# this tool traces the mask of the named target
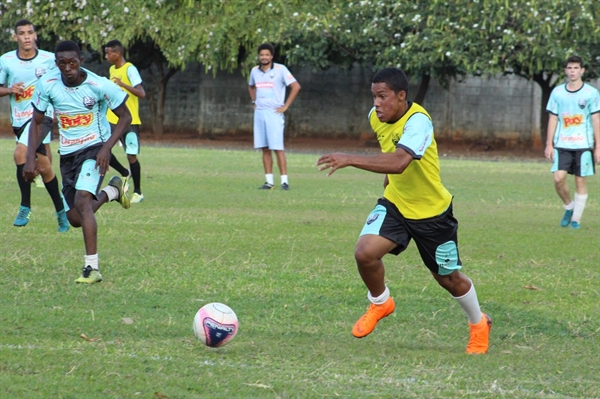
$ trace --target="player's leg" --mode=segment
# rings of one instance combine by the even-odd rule
[[[258,189],[272,190],[274,183],[272,169],[273,161],[271,151],[268,147],[269,146],[267,138],[267,130],[265,122],[265,114],[266,110],[255,110],[254,116],[253,135],[255,149],[261,149],[262,155],[262,161],[265,174],[265,183]]]
[[[407,225],[420,253],[422,259],[439,285],[449,292],[459,304],[467,316],[470,329],[470,338],[467,348],[467,353],[474,354],[485,354],[489,347],[489,334],[491,327],[491,318],[481,312],[477,296],[473,282],[466,276],[460,272],[462,265],[459,255],[457,234],[458,224],[452,213],[452,204],[442,215],[421,221],[407,221]]]
[[[137,156],[140,152],[139,129],[139,125],[131,125],[129,130],[124,136],[124,147],[128,160],[130,168],[130,174],[133,180],[134,186],[134,193],[131,198],[132,203],[140,203],[144,198],[141,188],[141,166]]]
[[[574,165],[575,171],[574,173],[575,177],[576,191],[574,195],[574,208],[570,228],[579,229],[583,212],[585,208],[588,196],[587,182],[586,177],[595,175],[595,164],[594,164],[592,151],[588,150],[584,150],[576,154]]]
[[[269,149],[275,152],[278,168],[280,173],[282,189],[289,190],[289,184],[287,172],[287,162],[284,150],[284,135],[285,119],[283,114],[280,114],[270,110],[266,115],[267,138]]]
[[[26,160],[28,140],[28,130],[29,124],[26,124],[19,128],[13,128],[16,138],[16,146],[13,156],[16,168],[16,178],[21,196],[21,200],[19,210],[13,224],[18,227],[26,226],[31,215],[31,183],[24,180],[23,171]]]
[[[395,303],[385,282],[385,269],[382,259],[385,254],[390,253],[398,254],[405,249],[410,240],[409,236],[399,220],[400,215],[395,207],[386,200],[379,200],[377,205],[369,215],[360,235],[355,248],[355,258],[360,276],[368,289],[367,297],[371,303],[367,311],[354,325],[352,333],[357,338],[365,337],[373,331],[378,321],[392,313],[395,308]]]
[[[574,203],[571,199],[570,192],[567,181],[567,175],[574,172],[573,171],[574,151],[558,150],[554,149],[554,161],[551,170],[553,174],[555,189],[562,201],[565,212],[561,220],[561,226],[566,227],[570,224],[573,213]]]

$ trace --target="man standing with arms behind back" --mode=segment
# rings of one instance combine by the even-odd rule
[[[545,150],[545,157],[553,163],[551,170],[554,175],[554,182],[556,191],[564,204],[565,213],[561,221],[561,226],[579,230],[582,215],[585,207],[588,195],[586,177],[595,175],[594,158],[596,163],[600,163],[600,95],[598,90],[582,81],[582,76],[585,71],[583,60],[578,56],[571,56],[566,60],[564,72],[567,76],[567,83],[557,86],[552,92],[546,109],[549,113],[549,118],[547,130],[547,142]],[[566,179],[568,174],[574,175],[576,188],[573,202]]]
[[[49,71],[55,68],[54,55],[49,52],[37,49],[36,43],[37,37],[33,24],[28,20],[20,20],[15,24],[14,37],[18,46],[18,50],[8,52],[0,57],[0,96],[10,95],[11,121],[17,142],[14,154],[14,159],[16,167],[16,176],[21,195],[21,202],[19,211],[13,225],[19,227],[26,226],[31,215],[31,183],[26,181],[23,176],[23,170],[26,160],[28,141],[29,127],[33,112],[31,102],[35,85],[39,78]],[[53,108],[49,106],[43,118],[42,128],[43,142],[36,150],[37,169],[52,200],[55,208],[59,232],[68,232],[69,224],[66,216],[57,177],[52,169],[50,155],[50,142],[53,125]]]
[[[283,190],[289,190],[289,185],[287,173],[287,164],[284,149],[284,128],[285,124],[284,113],[292,104],[300,91],[301,87],[285,65],[273,63],[274,47],[268,43],[263,43],[258,47],[259,65],[254,67],[250,74],[248,90],[255,110],[254,115],[254,147],[262,150],[262,157],[266,181],[259,189],[272,190],[274,186],[272,150],[276,153],[277,161],[281,176],[281,186]],[[287,85],[291,90],[286,102],[285,100]]]
[[[129,170],[125,169],[118,161],[115,156],[111,154],[110,166],[127,178],[132,177],[134,185],[134,193],[130,198],[131,203],[140,203],[144,198],[141,189],[141,167],[137,157],[140,150],[140,129],[141,121],[139,115],[139,98],[145,98],[145,91],[142,85],[142,80],[136,67],[131,63],[126,61],[124,57],[124,49],[120,41],[116,40],[112,40],[105,45],[105,58],[111,64],[110,71],[110,79],[129,95],[126,104],[130,112],[132,119],[131,124],[126,131],[121,140],[129,162]],[[111,130],[114,130],[119,118],[109,109],[107,113],[108,120],[111,125]]]

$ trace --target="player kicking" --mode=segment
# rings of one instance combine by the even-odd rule
[[[34,87],[39,78],[49,71],[55,68],[54,55],[49,52],[37,49],[36,44],[37,36],[33,24],[27,20],[20,20],[15,24],[14,37],[17,43],[17,50],[8,52],[0,57],[0,96],[10,95],[11,120],[17,142],[14,154],[14,159],[16,167],[16,176],[21,195],[20,209],[13,223],[16,227],[22,227],[28,224],[31,213],[31,183],[24,180],[23,175],[23,169],[26,158],[28,142],[29,122],[32,116],[32,110],[31,103]],[[69,224],[65,213],[63,200],[61,196],[58,180],[52,169],[50,147],[51,133],[53,126],[53,107],[48,107],[42,123],[43,144],[36,145],[37,169],[50,196],[54,205],[58,222],[58,231],[62,233],[69,231]]]
[[[33,118],[29,134],[29,144],[24,172],[24,176],[27,181],[32,181],[36,174],[35,151],[41,140],[41,129],[47,108],[53,106],[57,115],[60,137],[60,164],[63,186],[63,195],[68,206],[66,215],[72,227],[82,227],[86,254],[82,276],[76,282],[89,284],[103,281],[99,270],[97,246],[97,222],[94,214],[105,202],[116,200],[126,209],[130,207],[130,203],[124,191],[123,182],[120,177],[114,176],[105,188],[99,191],[105,173],[108,169],[112,146],[116,144],[131,121],[131,116],[125,104],[128,95],[107,79],[82,68],[83,57],[77,44],[71,41],[64,41],[58,44],[55,54],[57,68],[39,80],[35,88],[33,100]],[[112,134],[106,115],[107,108],[111,109],[120,118]]]
[[[395,303],[385,282],[385,271],[382,259],[387,252],[397,255],[406,249],[410,241],[414,240],[423,261],[439,285],[449,292],[466,313],[470,328],[470,337],[466,351],[470,354],[485,354],[488,350],[491,319],[481,311],[473,283],[469,278],[460,272],[462,265],[459,255],[457,243],[458,223],[452,213],[452,196],[441,183],[437,150],[431,118],[422,106],[407,101],[408,81],[404,72],[395,68],[385,68],[372,78],[371,88],[374,106],[369,115],[370,124],[377,136],[383,153],[376,156],[364,156],[336,153],[322,156],[317,162],[321,170],[330,169],[329,175],[338,169],[350,166],[384,175],[385,193],[367,219],[355,248],[355,257],[360,275],[368,290],[368,298],[371,303],[367,311],[355,324],[352,333],[356,338],[365,337],[373,331],[378,321],[395,311]]]

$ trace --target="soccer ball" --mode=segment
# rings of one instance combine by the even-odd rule
[[[193,325],[194,333],[201,342],[210,347],[220,347],[232,341],[238,330],[238,320],[236,314],[231,308],[224,304],[215,302],[206,305],[199,309],[194,318]]]

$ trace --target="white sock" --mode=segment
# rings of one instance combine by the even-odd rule
[[[95,255],[85,255],[85,265],[88,266],[88,265],[92,267],[91,268],[95,270],[99,270],[98,263],[98,254],[93,254]]]
[[[478,300],[474,285],[471,280],[471,287],[469,291],[464,295],[459,297],[453,297],[459,304],[467,315],[470,324],[477,324],[481,321],[482,313],[480,309]]]
[[[569,205],[563,205],[563,206],[565,210],[573,210],[575,206],[575,202],[571,201]],[[577,194],[576,195],[577,197]]]
[[[288,184],[288,176],[286,175],[281,175],[281,184]]]
[[[581,194],[575,193],[574,198],[574,210],[572,218],[572,221],[580,222],[582,215],[586,205],[587,197],[588,199],[588,194]]]
[[[119,191],[116,187],[110,186],[107,186],[101,190],[104,191],[107,195],[110,202],[119,198]]]
[[[267,183],[271,185],[275,184],[274,183],[274,179],[273,174],[265,174],[266,180]]]
[[[383,304],[388,300],[390,296],[390,292],[388,287],[386,285],[386,287],[383,293],[377,297],[373,297],[369,291],[367,296],[370,302],[374,304],[379,305]]]

